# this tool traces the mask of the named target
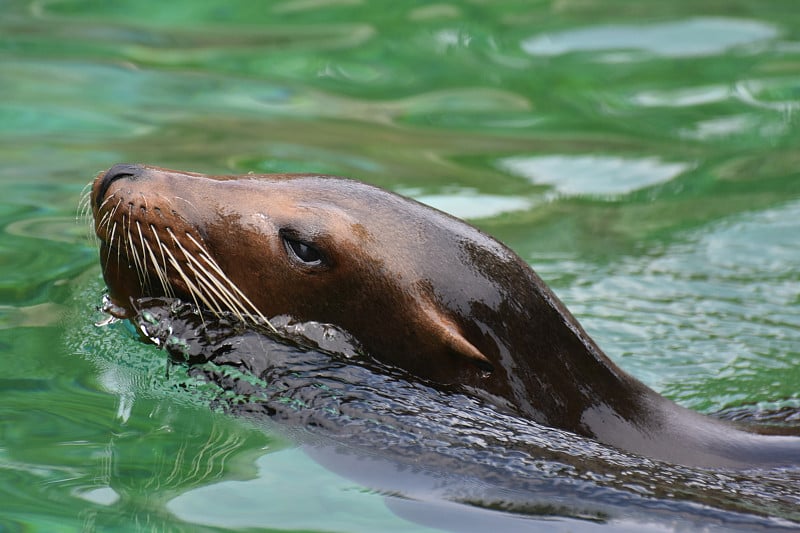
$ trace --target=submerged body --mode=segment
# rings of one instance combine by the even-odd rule
[[[92,206],[105,278],[111,297],[122,308],[132,312],[132,300],[144,296],[175,296],[218,312],[231,312],[246,320],[278,315],[335,324],[352,334],[371,357],[400,367],[427,381],[483,398],[502,408],[550,426],[565,429],[636,454],[677,464],[738,468],[800,464],[800,437],[756,434],[690,411],[666,399],[620,369],[599,349],[565,307],[526,263],[499,242],[460,220],[390,192],[352,180],[317,175],[209,176],[136,165],[119,165],[96,177],[92,192]]]

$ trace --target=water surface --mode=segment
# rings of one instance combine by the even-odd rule
[[[352,176],[402,192],[462,216],[506,242],[537,269],[615,361],[664,395],[703,412],[737,411],[748,415],[800,408],[798,352],[800,337],[800,169],[798,109],[800,90],[800,14],[792,0],[716,2],[521,1],[481,2],[238,1],[118,2],[9,0],[0,5],[0,440],[0,528],[46,531],[208,530],[424,531],[426,527],[399,517],[382,494],[319,465],[281,433],[210,409],[194,380],[168,368],[164,352],[139,342],[124,324],[94,329],[102,288],[95,247],[74,217],[81,190],[97,172],[119,161],[135,161],[204,172],[311,171]],[[573,519],[525,520],[526,529],[671,528],[667,520],[622,512],[599,522]]]

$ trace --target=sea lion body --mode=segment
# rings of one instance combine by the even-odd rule
[[[91,195],[104,275],[113,301],[131,311],[131,300],[143,296],[173,295],[218,311],[232,311],[242,317],[287,315],[300,320],[333,323],[351,333],[372,357],[403,368],[421,378],[446,387],[467,391],[537,422],[588,436],[627,451],[678,464],[733,467],[800,463],[800,438],[754,434],[687,410],[662,397],[616,366],[595,344],[572,315],[529,266],[505,246],[470,225],[431,208],[379,188],[348,179],[314,175],[210,176],[137,165],[117,165],[96,178]]]

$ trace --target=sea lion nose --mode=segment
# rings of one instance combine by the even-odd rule
[[[98,182],[97,193],[95,197],[95,201],[98,206],[103,202],[106,193],[111,184],[116,181],[122,179],[127,179],[134,180],[140,177],[145,169],[143,166],[135,164],[116,164],[107,171],[102,176],[98,178]]]

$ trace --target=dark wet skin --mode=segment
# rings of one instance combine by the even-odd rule
[[[105,278],[114,302],[131,312],[129,299],[164,294],[150,263],[149,280],[144,286],[117,238],[110,244],[109,223],[101,223],[110,206],[120,205],[113,218],[144,231],[130,231],[134,247],[146,240],[155,251],[163,242],[183,261],[170,236],[175,235],[189,253],[198,253],[198,242],[265,317],[287,314],[301,320],[334,323],[352,334],[371,356],[446,388],[462,391],[545,425],[565,429],[633,453],[677,464],[737,468],[800,464],[800,437],[757,434],[758,428],[743,429],[687,410],[664,398],[621,370],[599,349],[565,307],[526,263],[497,241],[460,220],[387,191],[352,180],[316,175],[278,175],[215,177],[135,165],[118,165],[97,177],[91,195]],[[176,296],[189,301],[193,298],[185,281],[164,261]]]

